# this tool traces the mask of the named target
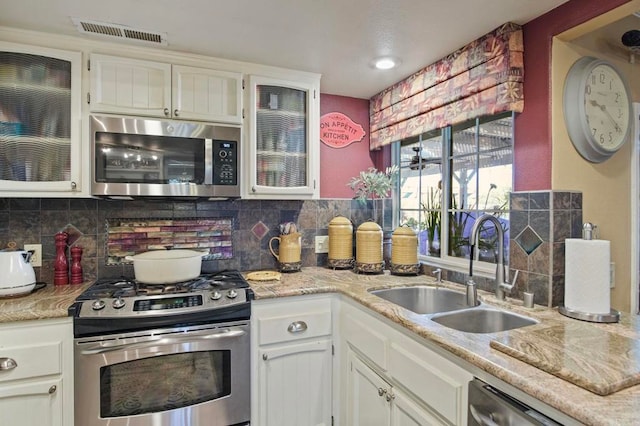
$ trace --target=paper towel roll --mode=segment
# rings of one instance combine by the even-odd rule
[[[565,239],[565,307],[579,312],[593,314],[610,314],[610,242],[604,240]]]

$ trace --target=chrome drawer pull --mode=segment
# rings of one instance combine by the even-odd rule
[[[11,370],[17,367],[17,363],[14,359],[4,357],[6,358],[0,358],[0,371],[6,371]]]
[[[48,393],[51,394],[52,394],[56,392],[57,388],[57,386],[56,385],[53,385],[49,388]]]
[[[308,327],[307,326],[306,322],[302,321],[293,321],[288,327],[288,332],[293,333],[300,333],[306,331]]]

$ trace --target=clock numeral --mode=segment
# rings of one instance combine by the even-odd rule
[[[620,93],[615,93],[615,102],[618,103],[619,103],[620,95]]]
[[[602,84],[606,83],[605,82],[606,77],[604,73],[600,73],[599,76],[599,82]]]
[[[608,135],[608,139],[609,137],[608,141],[611,142],[613,141],[612,132],[609,132]]]
[[[604,143],[605,141],[604,134],[600,134],[600,135],[599,139],[601,143]]]
[[[593,131],[593,135],[595,136],[597,131],[597,130],[598,129],[594,128],[591,130]]]
[[[586,94],[589,95],[591,94],[591,85],[586,85],[585,90]]]

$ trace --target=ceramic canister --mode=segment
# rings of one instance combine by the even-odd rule
[[[345,217],[341,216],[335,216],[330,222],[328,226],[329,244],[328,258],[334,260],[353,259],[353,227],[351,221]]]
[[[404,226],[400,226],[394,231],[392,237],[392,246],[391,263],[395,265],[413,265],[418,263],[417,252],[418,254],[418,241],[415,233],[411,228]]]
[[[379,264],[383,262],[383,250],[382,241],[383,233],[381,228],[377,223],[369,221],[364,223],[359,226],[356,232],[356,262],[363,264]]]

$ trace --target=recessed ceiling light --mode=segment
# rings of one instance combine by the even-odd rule
[[[399,64],[399,60],[395,58],[391,57],[382,57],[375,59],[373,63],[375,68],[382,70],[386,70],[391,69],[395,67]]]

